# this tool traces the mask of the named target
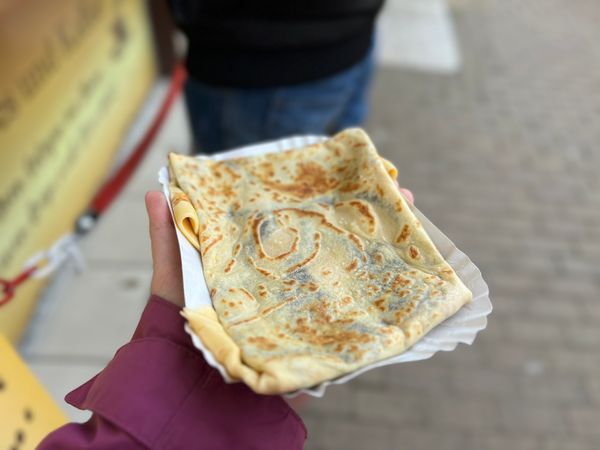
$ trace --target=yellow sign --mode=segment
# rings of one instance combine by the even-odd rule
[[[19,448],[20,450],[33,449],[49,432],[66,423],[67,419],[40,384],[14,350],[6,338],[0,334],[0,448]]]
[[[8,0],[0,4],[0,161],[0,277],[14,277],[29,257],[40,250],[48,248],[55,240],[73,228],[76,218],[81,214],[107,174],[114,153],[140,105],[156,74],[152,43],[145,4],[142,0],[53,0]],[[18,289],[16,297],[9,303],[0,307],[0,330],[13,341],[18,340],[33,310],[43,284],[38,281],[28,281]]]

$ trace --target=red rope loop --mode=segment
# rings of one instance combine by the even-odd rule
[[[17,287],[31,277],[32,274],[37,270],[37,266],[32,266],[22,272],[16,277],[12,280],[0,278],[0,306],[3,306],[8,303],[14,298],[14,294]]]

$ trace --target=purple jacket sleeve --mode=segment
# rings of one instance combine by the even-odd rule
[[[256,394],[242,383],[226,384],[218,372],[207,364],[184,331],[184,320],[179,314],[178,307],[154,295],[149,300],[131,341],[120,349],[102,372],[66,396],[66,401],[77,408],[90,410],[94,413],[88,422],[81,424],[70,423],[49,434],[37,448],[44,450],[53,449],[167,449],[174,448],[222,450],[239,449],[301,449],[307,436],[306,430],[300,418],[279,396],[264,396]]]

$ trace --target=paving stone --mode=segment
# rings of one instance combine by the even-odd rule
[[[567,415],[570,429],[577,435],[593,436],[594,438],[598,438],[598,443],[600,443],[600,407],[592,407],[577,406],[570,408]]]
[[[562,348],[554,348],[551,354],[551,363],[557,372],[567,374],[580,374],[583,376],[600,377],[600,353],[596,351]]]
[[[454,398],[447,396],[441,402],[439,398],[432,398],[428,410],[428,421],[433,429],[458,430],[467,432],[484,431],[497,431],[500,427],[497,402],[493,399],[476,397],[471,395],[471,396],[458,397]]]
[[[565,300],[565,299],[542,295],[537,298],[529,298],[525,303],[529,316],[538,320],[553,321],[565,325],[570,325],[578,323],[581,317],[584,308],[580,301]]]
[[[429,450],[433,449],[456,450],[463,450],[467,449],[467,440],[464,433],[451,430],[433,430],[429,428],[424,428],[418,429],[412,428],[394,427],[392,430],[392,445],[389,449],[414,450]]]
[[[465,440],[465,444],[462,450],[540,450],[544,444],[541,438],[525,436],[506,435],[494,434],[490,434],[484,435],[478,435],[470,436]]]
[[[600,440],[595,439],[592,437],[588,438],[580,436],[568,438],[554,436],[552,437],[547,437],[543,445],[542,450],[590,450],[600,448]]]
[[[585,380],[585,386],[587,395],[589,400],[595,405],[600,406],[600,378],[596,377],[590,377]]]
[[[328,388],[327,395],[322,398],[311,398],[306,402],[306,406],[302,411],[302,416],[311,417],[322,417],[326,416],[347,417],[352,417],[356,415],[355,412],[356,405],[357,387],[351,384],[336,386],[331,386]]]
[[[364,390],[359,390],[356,395],[355,400],[356,402],[354,406],[358,421],[362,423],[387,423],[393,426],[404,426],[409,425],[418,427],[424,425],[425,421],[425,413],[426,405],[422,397],[414,393],[396,391],[395,393],[387,392],[380,392]]]
[[[551,351],[543,346],[538,346],[534,347],[515,342],[505,342],[507,343],[497,344],[493,349],[493,353],[488,355],[490,367],[500,370],[512,370],[516,373],[525,373],[527,365],[534,364],[547,368],[552,365],[551,355]]]
[[[527,318],[521,318],[515,317],[506,324],[507,328],[507,339],[514,342],[546,345],[550,342],[560,340],[563,329],[560,324],[549,322],[545,322],[539,319]]]
[[[502,399],[499,405],[500,414],[499,418],[501,429],[509,435],[516,433],[537,436],[542,436],[548,433],[566,434],[567,430],[566,419],[562,408],[555,406],[553,407],[549,405],[528,403],[518,398]]]
[[[487,367],[469,369],[468,370],[456,371],[452,374],[452,386],[457,392],[461,396],[465,395],[470,396],[498,398],[506,396],[513,397],[518,395],[518,387],[515,382],[518,378],[514,373],[492,369]]]
[[[583,404],[586,402],[586,391],[580,376],[575,375],[567,376],[561,376],[545,374],[540,376],[528,375],[516,379],[517,388],[524,401],[535,403],[551,405],[554,404],[568,404],[572,403]]]
[[[596,324],[583,324],[579,324],[565,327],[565,336],[567,344],[570,347],[597,352],[600,345],[600,327]]]
[[[436,363],[433,359],[427,361],[417,362],[410,364],[406,364],[391,366],[384,369],[390,374],[389,378],[389,389],[400,392],[415,393],[434,393],[447,392],[451,387],[451,376],[452,370],[444,365]]]
[[[305,450],[320,450],[361,449],[386,450],[392,448],[392,428],[383,424],[365,423],[357,421],[342,421],[332,418],[324,419],[312,425],[312,430],[309,430],[309,438],[305,446]]]

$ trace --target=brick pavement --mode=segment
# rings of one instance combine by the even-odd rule
[[[453,353],[436,355],[431,360],[380,369],[343,386],[332,386],[324,399],[311,401],[302,412],[312,434],[306,449],[492,450],[496,449],[539,450],[600,449],[600,196],[600,41],[600,4],[595,0],[528,0],[453,1],[455,22],[465,67],[456,75],[438,75],[382,67],[375,84],[373,113],[369,128],[381,152],[399,165],[401,183],[414,190],[419,208],[480,266],[490,286],[495,308],[488,327],[471,347],[462,346]]]

